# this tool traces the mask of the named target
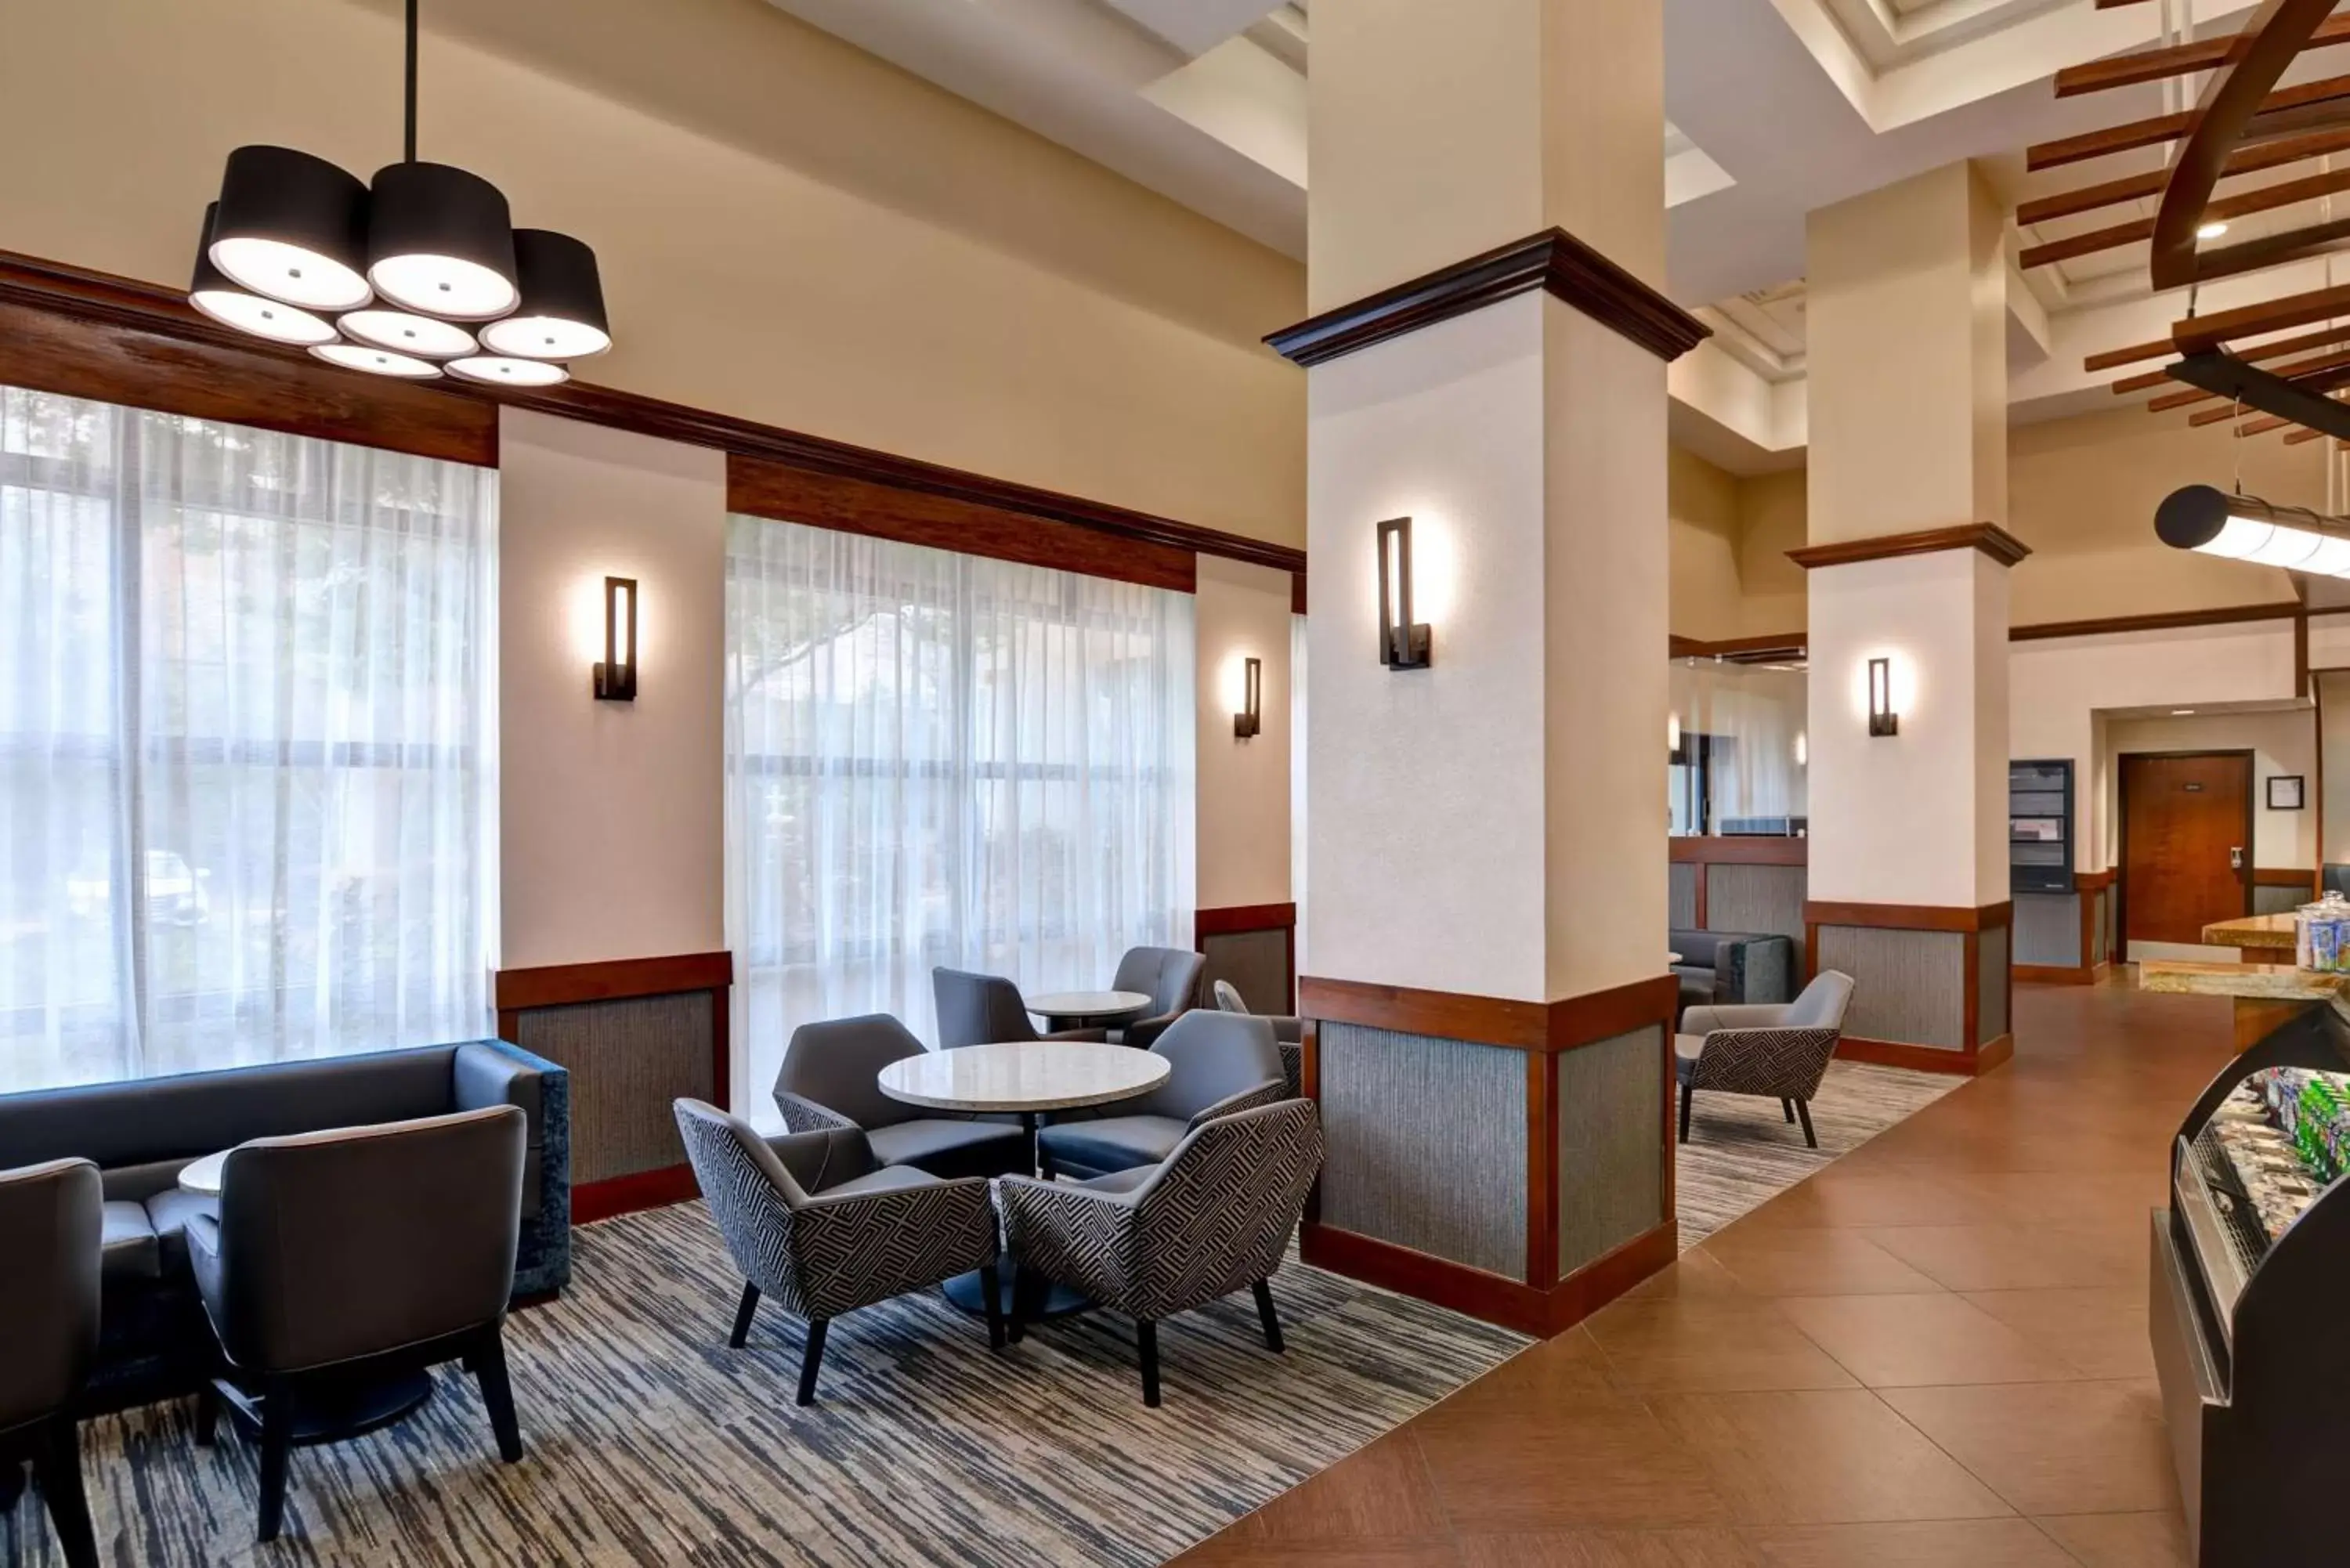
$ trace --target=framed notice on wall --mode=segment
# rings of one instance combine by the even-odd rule
[[[2272,775],[2266,780],[2266,805],[2269,810],[2297,811],[2304,808],[2303,775]]]

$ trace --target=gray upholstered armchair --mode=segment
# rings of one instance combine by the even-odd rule
[[[1289,1098],[1303,1096],[1303,1018],[1291,1015],[1253,1015],[1238,989],[1230,981],[1220,979],[1213,982],[1212,990],[1217,1008],[1222,1012],[1263,1017],[1273,1026],[1282,1061],[1285,1088]]]
[[[1010,1251],[1019,1272],[1012,1333],[1018,1338],[1043,1280],[1058,1281],[1136,1318],[1145,1405],[1160,1403],[1156,1324],[1249,1285],[1253,1291],[1268,1347],[1278,1354],[1284,1346],[1269,1285],[1323,1160],[1323,1140],[1316,1106],[1305,1100],[1287,1100],[1213,1118],[1191,1129],[1164,1163],[1073,1184],[1005,1176],[996,1184]]]
[[[744,1122],[700,1100],[680,1098],[673,1106],[682,1138],[712,1218],[746,1281],[728,1344],[743,1347],[763,1293],[807,1323],[796,1403],[813,1404],[829,1321],[837,1315],[976,1270],[981,1273],[991,1345],[1003,1345],[997,1280],[998,1235],[987,1182],[979,1177],[943,1180],[914,1168],[876,1168],[865,1135],[850,1127],[764,1139]]]
[[[1116,970],[1111,989],[1145,993],[1152,997],[1151,1013],[1124,1024],[1119,1031],[1120,1042],[1131,1046],[1149,1047],[1180,1014],[1197,1006],[1205,957],[1196,951],[1154,947],[1136,947],[1124,953]]]
[[[1282,1066],[1270,1023],[1264,1019],[1211,1011],[1187,1012],[1160,1035],[1150,1051],[1170,1062],[1170,1075],[1145,1095],[1105,1107],[1102,1116],[1060,1120],[1037,1133],[1037,1149],[1043,1170],[1084,1179],[1167,1159],[1189,1131],[1218,1116],[1285,1098]]]
[[[933,970],[933,987],[941,1048],[951,1049],[983,1044],[1029,1042],[1043,1039],[1100,1043],[1107,1041],[1105,1030],[1083,1029],[1040,1034],[1032,1023],[1018,987],[1008,979],[940,967]]]
[[[1808,1108],[1838,1043],[1855,981],[1841,971],[1824,971],[1792,1002],[1689,1008],[1676,1040],[1677,1073],[1679,1085],[1679,1141],[1688,1142],[1693,1094],[1700,1090],[1778,1097],[1789,1123],[1800,1118],[1807,1146],[1818,1147]]]
[[[197,1441],[209,1444],[223,1400],[238,1426],[259,1434],[259,1541],[274,1540],[282,1524],[289,1451],[294,1443],[320,1440],[307,1426],[323,1407],[345,1410],[357,1383],[385,1390],[380,1413],[345,1428],[353,1436],[412,1411],[431,1386],[424,1369],[461,1358],[476,1377],[502,1459],[512,1464],[523,1456],[501,1336],[515,1275],[528,1130],[524,1110],[502,1106],[416,1120],[250,1141],[230,1151],[224,1168],[220,1215],[192,1218],[187,1233],[191,1265],[227,1370],[198,1397]]]
[[[942,1179],[1029,1170],[1032,1154],[1028,1135],[1017,1125],[939,1116],[889,1097],[878,1088],[878,1075],[894,1062],[924,1054],[924,1046],[895,1017],[877,1014],[802,1025],[793,1033],[774,1091],[775,1104],[791,1133],[858,1128],[865,1134],[874,1161],[880,1167],[912,1166]]]
[[[69,1407],[87,1382],[99,1347],[102,1208],[101,1180],[98,1166],[84,1159],[59,1159],[0,1174],[0,1513],[20,1494],[23,1462],[31,1460],[68,1568],[96,1568],[99,1561],[82,1485],[78,1429]]]

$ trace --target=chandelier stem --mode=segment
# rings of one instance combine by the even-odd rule
[[[406,0],[405,12],[404,139],[404,161],[412,164],[416,160],[419,30],[419,0]]]

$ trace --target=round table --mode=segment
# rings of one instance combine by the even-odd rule
[[[927,1108],[982,1114],[1017,1114],[1032,1142],[1031,1169],[1035,1168],[1034,1137],[1041,1118],[1052,1111],[1107,1104],[1140,1094],[1165,1081],[1172,1070],[1166,1057],[1128,1047],[1083,1043],[1040,1041],[986,1044],[922,1054],[894,1062],[878,1074],[877,1085],[889,1097]],[[986,1305],[980,1276],[975,1272],[948,1280],[942,1287],[947,1299],[966,1312],[983,1314]],[[1055,1283],[1040,1314],[1057,1317],[1086,1309],[1093,1303],[1080,1293]],[[1013,1279],[1008,1270],[999,1282],[1000,1309],[1008,1313]]]
[[[1678,964],[1681,962],[1684,955],[1677,951],[1672,951],[1669,950],[1668,954],[1669,964]]]
[[[1055,992],[1023,999],[1027,1012],[1045,1019],[1048,1031],[1093,1027],[1114,1026],[1146,1014],[1154,1000],[1147,993],[1113,990],[1109,991]]]
[[[178,1176],[178,1184],[181,1189],[193,1195],[216,1198],[221,1195],[225,1160],[231,1151],[224,1150],[197,1158],[182,1168]]]

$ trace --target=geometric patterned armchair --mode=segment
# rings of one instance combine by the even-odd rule
[[[1841,971],[1823,971],[1793,1002],[1692,1007],[1686,1012],[1676,1042],[1677,1075],[1680,1087],[1679,1141],[1688,1142],[1693,1094],[1700,1090],[1779,1098],[1789,1123],[1800,1119],[1807,1146],[1818,1147],[1808,1108],[1837,1046],[1855,981]]]
[[[1278,1354],[1284,1347],[1269,1286],[1322,1164],[1324,1145],[1316,1105],[1294,1099],[1217,1117],[1191,1129],[1164,1162],[1074,1183],[1006,1175],[996,1183],[1010,1252],[1018,1269],[1013,1314],[1013,1337],[1018,1338],[1043,1279],[1059,1282],[1136,1319],[1144,1403],[1155,1408],[1160,1402],[1156,1323],[1248,1286],[1253,1288],[1268,1347]]]
[[[977,1270],[982,1275],[991,1347],[1003,1345],[997,1293],[998,1231],[984,1178],[942,1179],[910,1167],[877,1168],[863,1134],[852,1127],[764,1138],[744,1122],[700,1100],[679,1098],[672,1108],[711,1215],[746,1281],[728,1344],[742,1348],[763,1293],[807,1324],[797,1404],[813,1404],[829,1321],[839,1314]]]

